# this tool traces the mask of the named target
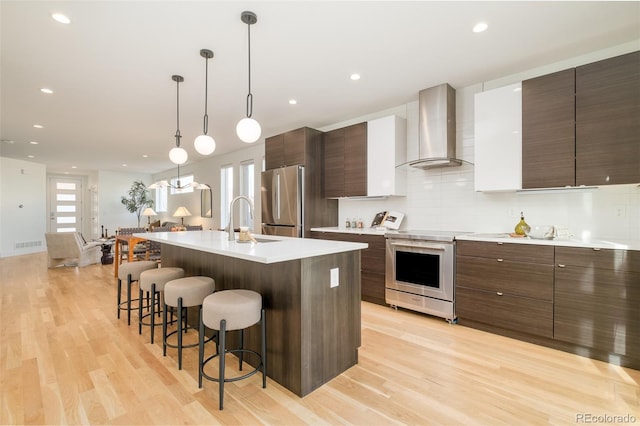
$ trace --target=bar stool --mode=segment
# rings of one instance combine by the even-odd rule
[[[187,345],[183,345],[183,335],[189,329],[196,329],[187,324],[187,312],[188,308],[197,306],[201,310],[203,301],[206,297],[215,291],[215,282],[211,277],[197,276],[174,279],[166,283],[164,290],[163,319],[163,355],[166,356],[166,352],[167,346],[178,349],[178,369],[182,370],[182,349],[192,347],[198,346],[199,342]],[[178,322],[177,330],[167,333],[167,314],[169,306],[177,308]],[[177,333],[177,345],[169,344],[167,341],[169,337]]]
[[[134,281],[139,281],[141,273],[144,271],[157,268],[157,262],[153,261],[137,261],[133,262],[128,262],[121,265],[118,271],[117,292],[117,303],[118,309],[117,314],[118,320],[120,317],[120,310],[126,310],[127,312],[128,325],[130,325],[131,319],[131,302],[138,302],[139,305],[142,304],[142,296],[138,299],[131,299],[131,286]],[[121,299],[122,280],[127,280],[127,300],[123,302]]]
[[[167,282],[184,277],[184,269],[176,267],[164,267],[162,268],[152,269],[143,271],[140,275],[139,286],[139,297],[142,301],[144,291],[150,292],[151,296],[150,308],[150,313],[144,314],[142,313],[143,306],[139,303],[139,334],[142,334],[142,325],[151,326],[151,332],[150,343],[154,344],[155,326],[160,324],[155,324],[155,307],[158,306],[157,313],[159,317],[161,311],[160,302],[160,296],[164,291],[165,286]],[[146,323],[143,320],[150,316],[150,322]]]
[[[241,380],[252,376],[262,369],[262,387],[266,389],[266,324],[265,311],[262,307],[262,298],[260,294],[254,291],[241,289],[219,291],[206,297],[202,303],[199,338],[199,388],[202,388],[202,377],[219,383],[219,409],[223,410],[224,383]],[[243,353],[249,353],[255,355],[259,362],[255,369],[245,375],[229,378],[225,377],[225,353],[239,353],[239,370],[242,371]],[[252,350],[244,348],[244,329],[261,322],[261,354]],[[218,341],[219,349],[216,354],[204,359],[204,326],[218,331]],[[226,349],[226,331],[240,330],[240,349]],[[208,376],[204,371],[205,366],[208,362],[217,357],[219,358],[219,377]]]

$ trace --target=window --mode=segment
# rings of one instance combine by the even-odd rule
[[[160,187],[155,189],[155,203],[154,210],[157,212],[167,212],[167,202],[168,194],[167,187]]]
[[[194,177],[192,173],[191,175],[185,175],[178,178],[171,178],[171,195],[187,193],[193,193],[193,188],[190,184],[194,181]],[[180,189],[178,189],[178,180],[180,183]]]
[[[221,202],[220,219],[220,227],[226,227],[229,221],[229,207],[233,197],[233,165],[228,165],[221,167],[221,176],[220,197]]]
[[[254,203],[254,164],[252,159],[241,163],[240,168],[240,194],[248,197]],[[250,209],[248,203],[241,201],[239,214],[240,214],[239,226],[246,226],[253,230],[253,219],[250,214]]]

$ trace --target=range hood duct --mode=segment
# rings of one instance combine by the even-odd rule
[[[419,134],[418,159],[409,162],[409,166],[425,169],[440,167],[460,166],[463,161],[456,158],[456,101],[455,90],[447,83],[419,91]]]

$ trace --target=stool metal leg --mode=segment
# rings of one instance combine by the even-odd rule
[[[199,351],[198,364],[199,368],[198,377],[198,387],[202,389],[203,368],[204,368],[203,364],[204,356],[204,338],[205,328],[203,320],[203,311],[201,308],[200,312],[199,325],[199,340],[198,338],[199,346]]]
[[[163,342],[163,356],[166,356],[167,344],[166,345],[167,335],[167,315],[168,307],[166,303],[163,303],[163,320],[162,324]]]
[[[263,383],[262,387],[266,389],[266,366],[267,362],[266,339],[266,313],[264,307],[261,311],[261,351],[262,373],[263,377],[262,378]]]
[[[226,320],[222,319],[220,323],[219,338],[220,351],[219,358],[219,409],[222,410],[223,408],[224,386],[225,380],[225,366],[226,344]]]
[[[241,329],[240,332],[240,347],[241,351],[239,353],[239,371],[242,371],[243,358],[244,352],[241,350],[244,349],[244,329]]]
[[[150,318],[151,336],[150,341],[152,345],[154,343],[155,325],[155,317],[156,295],[156,284],[152,282],[151,289],[151,311]],[[158,295],[158,304],[159,302],[159,293]]]
[[[182,297],[178,297],[178,316],[179,314],[178,323],[178,337],[177,335],[178,341],[178,369],[181,370],[182,368],[182,351],[183,319],[184,315],[183,312],[182,301]]]
[[[122,282],[120,278],[118,278],[117,283],[118,281],[117,288],[117,318],[120,319],[121,303],[121,298]]]
[[[138,310],[139,317],[138,321],[139,335],[143,334],[142,333],[142,329],[143,313],[142,303],[139,303]],[[139,300],[140,302],[143,298],[143,292],[142,288],[139,288]]]
[[[132,278],[130,273],[127,278],[127,313],[128,325],[130,325],[131,321],[131,290]]]

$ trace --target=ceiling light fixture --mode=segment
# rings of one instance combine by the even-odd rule
[[[184,81],[183,77],[179,75],[173,75],[172,80],[176,82],[177,92],[176,112],[177,122],[177,129],[175,135],[176,142],[176,146],[170,150],[169,155],[170,160],[175,164],[179,165],[185,163],[188,158],[188,153],[184,149],[180,147],[180,142],[181,136],[179,128],[179,84]]]
[[[70,18],[65,15],[61,13],[53,13],[51,16],[54,20],[60,23],[65,24],[70,24],[71,21]]]
[[[39,90],[43,93],[48,94],[53,94],[53,90],[52,90],[48,88],[42,88]]]
[[[257,16],[255,13],[248,11],[241,12],[241,21],[247,25],[248,29],[248,93],[246,101],[246,117],[239,121],[236,127],[236,131],[239,138],[246,143],[251,143],[255,142],[260,138],[261,132],[260,124],[252,118],[253,100],[253,96],[251,92],[251,49],[250,30],[251,26],[257,22]]]
[[[205,58],[205,111],[203,121],[203,134],[199,135],[194,141],[194,145],[197,152],[203,155],[210,155],[215,151],[216,145],[215,141],[212,137],[207,135],[208,129],[207,97],[208,89],[208,60],[214,57],[214,53],[210,50],[206,49],[200,49],[200,55]]]
[[[34,145],[38,145],[40,143],[36,141],[30,141],[30,144]]]
[[[487,24],[483,22],[478,22],[473,28],[473,32],[475,33],[479,33],[483,32],[488,29],[488,24]]]
[[[44,128],[44,126],[39,124],[34,124],[33,127],[36,128],[40,129]]]
[[[360,80],[361,76],[359,74],[355,73],[350,76],[351,81],[352,80],[355,81]]]
[[[297,104],[297,100],[293,99],[290,99],[289,102],[290,105],[295,105]]]
[[[177,174],[176,185],[172,185],[170,182],[165,179],[160,180],[153,183],[146,188],[150,189],[167,188],[173,188],[177,190],[185,189],[190,187],[194,189],[210,189],[210,186],[206,184],[202,184],[192,180],[192,182],[183,186],[180,180],[180,165],[178,165],[178,170]]]

